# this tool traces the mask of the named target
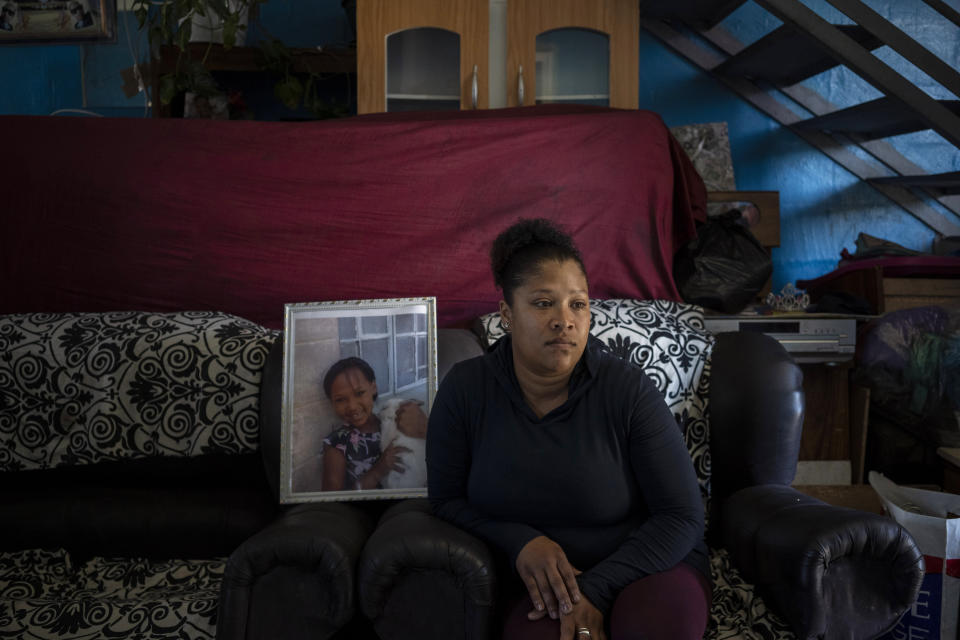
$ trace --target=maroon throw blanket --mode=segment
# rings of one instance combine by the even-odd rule
[[[0,313],[51,311],[154,310],[223,310],[275,328],[282,325],[283,303],[436,295],[440,326],[467,326],[479,314],[494,310],[499,296],[492,283],[487,255],[494,236],[519,217],[548,217],[571,230],[585,258],[592,296],[679,299],[671,274],[674,251],[694,235],[694,218],[703,216],[705,195],[702,181],[656,114],[639,111],[538,107],[470,113],[367,116],[315,123],[289,123],[0,116],[4,134],[2,228],[0,235]]]

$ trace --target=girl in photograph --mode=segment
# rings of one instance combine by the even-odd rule
[[[362,489],[366,490],[383,488],[385,479],[393,472],[403,474],[415,462],[405,457],[412,453],[412,448],[391,442],[382,450],[383,440],[381,430],[383,419],[373,410],[378,394],[374,371],[368,363],[360,358],[350,357],[338,361],[331,366],[324,377],[323,384],[324,391],[341,423],[324,441],[321,454],[323,466],[321,491],[336,491]],[[396,419],[396,431],[416,439],[424,439],[426,434],[426,416],[416,401],[408,401],[390,406],[395,413],[387,418]]]

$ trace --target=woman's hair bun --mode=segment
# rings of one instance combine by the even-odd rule
[[[496,286],[502,289],[507,303],[512,303],[512,293],[539,265],[544,260],[551,259],[559,261],[575,260],[586,276],[582,258],[571,236],[555,223],[545,218],[526,219],[522,218],[498,235],[494,241],[490,252],[491,266]]]

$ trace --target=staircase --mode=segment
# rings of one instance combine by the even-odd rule
[[[930,174],[904,156],[886,138],[924,130],[935,131],[948,143],[960,150],[960,73],[860,0],[825,0],[853,21],[852,25],[833,25],[798,0],[753,0],[756,4],[783,22],[782,26],[747,46],[720,23],[747,0],[645,0],[641,2],[641,26],[651,34],[720,81],[764,113],[791,130],[863,181],[869,184],[940,235],[960,235],[960,171]],[[842,64],[884,94],[880,98],[842,109],[832,104],[804,81]],[[959,99],[936,100],[871,52],[886,45]],[[960,40],[960,13],[942,0],[921,0],[943,18],[957,26]]]

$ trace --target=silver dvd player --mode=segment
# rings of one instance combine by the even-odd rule
[[[707,315],[704,319],[706,329],[712,333],[737,332],[758,332],[767,334],[775,339],[799,362],[840,362],[852,359],[856,346],[856,317],[799,317],[795,315],[775,316],[721,316]]]

